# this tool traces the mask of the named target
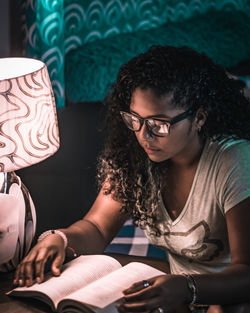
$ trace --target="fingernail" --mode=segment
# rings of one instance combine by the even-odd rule
[[[56,268],[54,272],[55,275],[60,275],[60,269]]]
[[[38,284],[41,283],[41,278],[40,277],[36,277],[36,281]]]
[[[21,280],[20,278],[18,281],[19,286],[22,286],[23,282],[22,278]]]

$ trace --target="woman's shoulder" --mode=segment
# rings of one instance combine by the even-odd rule
[[[206,162],[211,168],[211,166],[219,171],[226,170],[230,172],[233,169],[237,167],[242,168],[249,169],[250,165],[250,141],[245,139],[235,139],[231,137],[228,137],[218,141],[209,140],[207,144]]]
[[[223,212],[226,212],[235,205],[249,196],[250,180],[250,141],[243,139],[226,138],[216,142],[211,142],[211,149],[214,149],[213,154],[214,158],[210,159],[211,163],[208,162],[208,167],[213,174],[215,193],[220,207],[223,208]]]
[[[213,141],[213,140],[208,139],[208,152],[212,151],[217,154],[220,154],[224,156],[229,155],[237,155],[242,153],[248,155],[246,156],[250,157],[250,141],[245,139],[236,139],[231,137],[227,137],[220,140]]]

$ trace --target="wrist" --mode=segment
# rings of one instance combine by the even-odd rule
[[[68,246],[68,240],[66,234],[59,230],[48,230],[44,232],[39,236],[37,241],[39,242],[46,238],[47,236],[55,234],[60,236],[63,241],[64,250],[67,251],[65,250],[69,251],[70,258],[74,257],[74,258],[78,256],[74,248]]]
[[[46,238],[47,236],[55,234],[59,235],[63,241],[63,245],[65,250],[68,245],[68,241],[66,236],[62,231],[56,230],[48,230],[44,232],[39,236],[37,241],[39,242]]]
[[[186,278],[186,284],[188,292],[187,291],[186,303],[192,306],[194,304],[197,302],[197,286],[193,276],[192,275],[183,273],[182,275]]]

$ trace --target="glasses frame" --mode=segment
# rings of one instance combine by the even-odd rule
[[[136,114],[124,111],[120,111],[121,116],[126,126],[131,130],[135,132],[139,132],[141,129],[145,121],[145,123],[149,132],[155,136],[160,137],[166,137],[169,135],[170,131],[170,127],[178,122],[183,120],[187,118],[189,116],[193,114],[193,109],[188,109],[188,110],[174,117],[169,121],[163,120],[159,118],[143,118],[139,116],[136,115]],[[150,121],[159,121],[166,125],[169,132],[164,135],[155,134],[151,125],[150,126]],[[134,130],[131,126],[130,128],[128,124],[125,119],[124,115],[131,116],[137,118],[140,124],[140,126],[138,130]]]

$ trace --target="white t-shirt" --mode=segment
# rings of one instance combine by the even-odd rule
[[[201,156],[187,201],[180,215],[173,222],[164,206],[162,199],[158,212],[160,221],[158,225],[162,234],[159,238],[152,235],[148,226],[144,232],[151,243],[168,251],[169,260],[171,272],[175,274],[184,272],[189,273],[208,273],[221,271],[229,265],[230,261],[230,255],[225,214],[229,210],[244,199],[250,196],[250,141],[244,140],[236,140],[229,139],[218,142],[214,142],[207,140]]]

